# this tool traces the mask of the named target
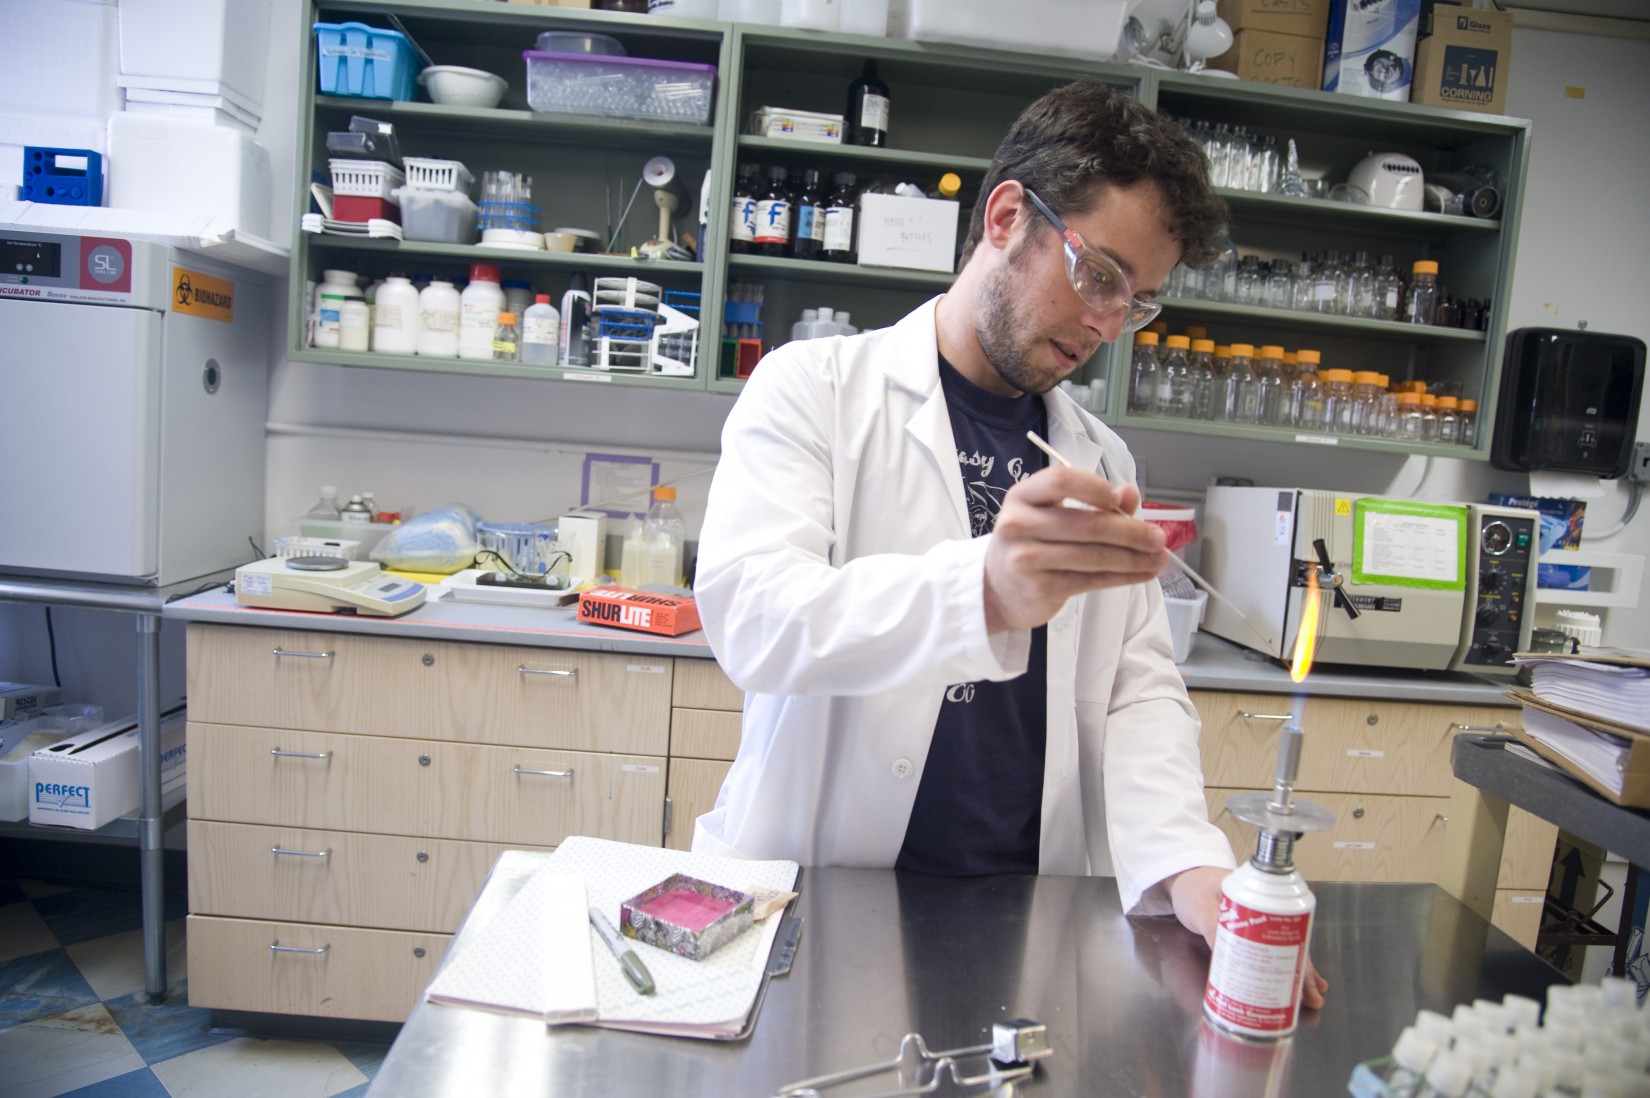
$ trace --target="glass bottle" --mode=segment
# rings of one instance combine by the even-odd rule
[[[752,163],[740,164],[732,198],[729,222],[729,249],[731,253],[743,254],[752,252],[755,226],[756,182],[758,166]]]
[[[1205,420],[1214,418],[1213,406],[1216,383],[1213,360],[1214,342],[1206,338],[1193,338],[1190,343],[1191,351],[1188,363],[1190,382],[1190,402],[1187,415],[1191,418]]]
[[[1184,335],[1170,335],[1165,339],[1166,350],[1161,363],[1156,410],[1158,414],[1183,418],[1189,415],[1192,402],[1192,382],[1189,363],[1190,340]]]
[[[1231,361],[1231,349],[1229,345],[1221,345],[1217,344],[1212,351],[1214,372],[1217,381],[1223,382],[1230,371]],[[1215,415],[1218,419],[1221,411],[1221,402],[1217,388]]]
[[[1438,438],[1438,421],[1437,406],[1438,398],[1429,392],[1417,394],[1421,406],[1422,426],[1422,440],[1428,442],[1435,442]]]
[[[515,312],[503,311],[498,314],[498,320],[492,341],[493,359],[497,361],[514,363],[520,361],[520,336]]]
[[[1437,441],[1442,444],[1458,444],[1460,435],[1460,422],[1457,398],[1450,396],[1440,396],[1438,400],[1438,410]]]
[[[338,502],[338,489],[331,485],[323,485],[320,489],[320,497],[318,502],[306,513],[306,517],[315,519],[331,521],[339,521],[341,514],[341,509]]]
[[[1282,374],[1281,363],[1283,348],[1279,345],[1265,345],[1260,348],[1254,369],[1256,413],[1256,421],[1271,426],[1285,425],[1288,406],[1285,394],[1285,382]]]
[[[1474,446],[1476,441],[1477,413],[1477,401],[1472,399],[1462,399],[1459,404],[1459,444],[1469,447]]]
[[[1399,319],[1404,290],[1402,279],[1397,270],[1394,258],[1390,255],[1381,255],[1376,275],[1375,296],[1375,318],[1392,321]]]
[[[1266,278],[1261,270],[1259,256],[1251,254],[1243,257],[1235,274],[1235,291],[1233,299],[1235,303],[1248,306],[1259,306],[1265,304],[1266,286]]]
[[[792,237],[790,253],[796,259],[816,259],[823,246],[824,238],[824,206],[820,188],[820,172],[816,169],[805,169],[801,185],[794,199]]]
[[[1157,394],[1161,376],[1161,370],[1157,351],[1159,338],[1155,332],[1141,331],[1134,334],[1128,406],[1129,412],[1137,414],[1151,414],[1157,411]]]
[[[682,577],[682,557],[685,527],[675,503],[675,488],[662,486],[653,489],[653,500],[647,516],[635,516],[623,544],[620,572],[621,580],[626,587],[637,588],[647,585],[680,585]]]
[[[1258,414],[1256,382],[1252,367],[1254,348],[1248,344],[1233,344],[1230,348],[1230,369],[1222,381],[1221,418],[1229,422],[1246,423],[1256,423]]]
[[[1398,429],[1398,411],[1396,393],[1392,390],[1389,375],[1379,374],[1377,382],[1377,394],[1379,434],[1384,437],[1396,437]]]
[[[1280,169],[1280,158],[1277,145],[1277,138],[1273,135],[1266,135],[1261,141],[1256,173],[1256,186],[1252,188],[1263,193],[1273,193],[1277,187]]]
[[[928,192],[928,197],[932,199],[945,200],[956,200],[961,188],[961,180],[959,175],[953,172],[947,172],[942,174],[935,187]]]
[[[1234,280],[1237,262],[1237,250],[1228,237],[1209,261],[1203,266],[1202,295],[1204,299],[1212,301],[1226,301],[1231,299],[1228,289],[1228,280]]]
[[[1326,392],[1318,371],[1321,359],[1320,352],[1310,349],[1302,349],[1297,352],[1300,371],[1292,386],[1291,394],[1290,425],[1306,431],[1321,431],[1326,429]]]
[[[855,220],[857,201],[855,174],[837,171],[833,176],[833,190],[826,204],[823,246],[820,257],[827,261],[847,263],[853,261]]]
[[[767,187],[756,203],[755,222],[753,233],[753,250],[756,254],[783,258],[790,244],[791,234],[792,206],[787,181],[789,172],[782,166],[769,166]]]
[[[1271,308],[1287,309],[1292,305],[1293,264],[1287,259],[1273,260],[1265,285],[1264,305]]]
[[[888,142],[890,99],[888,86],[878,77],[875,60],[866,60],[862,74],[849,88],[845,115],[847,124],[843,142],[852,145],[885,147]]]
[[[1352,414],[1351,405],[1352,371],[1338,368],[1320,370],[1319,375],[1324,384],[1325,392],[1325,429],[1331,432],[1341,434],[1351,433]]]
[[[1397,437],[1402,440],[1412,442],[1419,442],[1423,440],[1423,420],[1420,403],[1420,395],[1412,392],[1397,393],[1398,409],[1398,428]]]
[[[1346,315],[1364,318],[1376,317],[1376,287],[1375,272],[1371,266],[1368,253],[1360,250],[1355,252],[1352,262],[1347,272],[1347,292],[1343,307]]]
[[[1307,253],[1302,253],[1301,260],[1295,272],[1291,286],[1291,308],[1298,311],[1310,311],[1312,307],[1312,298],[1315,275],[1313,257]]]
[[[1412,280],[1405,298],[1404,320],[1413,324],[1434,324],[1437,302],[1437,283],[1438,265],[1436,261],[1419,260],[1414,262]]]
[[[1356,371],[1352,378],[1350,426],[1352,434],[1367,437],[1378,434],[1378,374],[1373,371]]]
[[[1216,187],[1230,187],[1230,169],[1231,127],[1224,122],[1215,126],[1209,148],[1211,184]]]
[[[1286,382],[1292,382],[1299,374],[1300,370],[1298,352],[1286,350],[1282,357],[1282,373]]]
[[[1337,313],[1344,285],[1344,273],[1338,251],[1331,249],[1326,254],[1323,262],[1315,268],[1312,290],[1312,310],[1321,313]]]

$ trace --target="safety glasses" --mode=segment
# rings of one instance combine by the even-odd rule
[[[1061,234],[1066,268],[1072,288],[1084,301],[1104,315],[1123,314],[1122,332],[1129,333],[1142,329],[1158,316],[1162,308],[1161,303],[1135,298],[1129,280],[1117,263],[1108,256],[1087,246],[1080,234],[1069,228],[1034,192],[1022,185],[1022,189],[1033,205]]]

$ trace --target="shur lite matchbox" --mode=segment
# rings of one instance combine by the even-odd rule
[[[579,621],[664,635],[673,636],[699,629],[700,623],[695,600],[620,587],[609,586],[585,590],[580,594],[578,616]]]

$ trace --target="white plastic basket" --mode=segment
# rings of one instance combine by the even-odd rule
[[[385,199],[393,203],[397,201],[392,192],[404,182],[404,176],[401,170],[385,162],[347,159],[334,159],[328,161],[333,181],[333,190],[336,195]]]
[[[462,192],[468,194],[474,182],[474,178],[464,164],[459,161],[405,157],[403,161],[407,186],[420,189]]]
[[[299,557],[329,556],[351,561],[358,559],[361,541],[301,536],[276,538],[275,544],[277,557],[284,559]]]

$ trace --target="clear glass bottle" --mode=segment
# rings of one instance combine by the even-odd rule
[[[1392,390],[1389,375],[1380,374],[1377,381],[1378,393],[1377,397],[1379,433],[1382,437],[1397,437],[1398,427],[1398,410],[1396,392]]]
[[[1262,272],[1259,256],[1252,254],[1242,257],[1235,276],[1235,303],[1248,306],[1260,306],[1265,304],[1267,276]]]
[[[1438,410],[1437,441],[1442,444],[1458,444],[1460,436],[1460,421],[1457,398],[1450,396],[1440,396],[1438,400]]]
[[[1469,447],[1474,446],[1476,441],[1477,419],[1477,401],[1472,399],[1462,399],[1459,404],[1459,444]]]
[[[1419,260],[1414,263],[1412,279],[1406,295],[1403,319],[1412,324],[1434,324],[1437,302],[1437,285],[1438,265],[1436,261]]]
[[[1138,414],[1154,414],[1157,409],[1157,394],[1161,377],[1161,369],[1157,351],[1159,338],[1155,332],[1141,331],[1134,335],[1128,403],[1128,411]]]
[[[498,323],[494,333],[492,347],[494,361],[514,363],[520,361],[520,334],[515,313],[507,311],[498,313]]]
[[[1378,434],[1378,373],[1371,371],[1356,371],[1352,376],[1350,422],[1350,433],[1358,436],[1369,437]]]
[[[1230,173],[1232,136],[1230,124],[1218,123],[1215,128],[1209,147],[1211,182],[1216,187],[1230,187]]]
[[[1302,349],[1297,352],[1300,369],[1291,390],[1290,425],[1304,431],[1322,431],[1326,429],[1326,389],[1319,376],[1320,352],[1312,349]]]
[[[341,509],[338,502],[338,489],[331,485],[323,485],[320,489],[320,497],[318,502],[306,513],[306,517],[322,520],[333,521],[339,520],[341,515]]]
[[[1310,254],[1304,252],[1293,276],[1291,288],[1291,308],[1297,311],[1311,311],[1313,307],[1313,291],[1315,279],[1315,268],[1316,262]]]
[[[1438,440],[1438,421],[1437,406],[1438,398],[1430,393],[1417,394],[1421,405],[1422,425],[1422,440],[1428,442],[1434,442]]]
[[[1325,387],[1325,429],[1336,434],[1350,434],[1352,425],[1352,371],[1338,368],[1320,370],[1319,375]]]
[[[1255,190],[1265,193],[1271,193],[1275,191],[1279,180],[1280,162],[1277,139],[1273,134],[1262,137],[1258,159]]]
[[[636,516],[624,541],[621,559],[621,580],[627,587],[636,588],[647,584],[679,586],[683,578],[683,550],[685,539],[685,525],[675,504],[676,489],[662,485],[653,489],[653,499],[647,517]]]
[[[1324,261],[1315,268],[1312,292],[1312,308],[1316,313],[1340,313],[1339,303],[1343,296],[1345,275],[1338,251],[1330,249],[1324,257]]]
[[[1227,301],[1232,299],[1228,289],[1228,281],[1234,281],[1237,262],[1237,250],[1228,237],[1209,261],[1203,267],[1202,290],[1202,298],[1212,301]]]
[[[1293,281],[1293,264],[1287,259],[1277,259],[1272,262],[1265,284],[1264,306],[1277,309],[1289,309],[1292,303]]]
[[[1420,395],[1412,392],[1397,393],[1398,411],[1398,424],[1397,437],[1403,441],[1420,442],[1424,440],[1422,411],[1420,401]]]
[[[1189,362],[1190,339],[1182,335],[1170,335],[1165,340],[1166,350],[1161,362],[1156,410],[1161,415],[1185,418],[1190,415],[1193,385]]]
[[[1377,312],[1375,272],[1370,263],[1368,252],[1359,250],[1355,252],[1347,273],[1347,289],[1343,309],[1345,315],[1363,318],[1376,318]]]
[[[1289,404],[1281,364],[1283,349],[1280,345],[1265,345],[1260,347],[1254,368],[1256,399],[1256,418],[1259,423],[1275,426],[1286,425]]]
[[[1205,421],[1214,418],[1214,397],[1216,386],[1213,357],[1214,345],[1212,340],[1205,338],[1193,338],[1190,345],[1191,351],[1188,362],[1191,396],[1188,417]]]
[[[1230,358],[1228,371],[1222,381],[1221,419],[1238,423],[1256,423],[1258,418],[1257,387],[1252,365],[1254,347],[1248,344],[1233,344],[1230,348]]]
[[[1375,318],[1392,321],[1399,319],[1404,293],[1403,281],[1397,270],[1394,257],[1390,255],[1381,255],[1377,270],[1375,290],[1376,304]]]

